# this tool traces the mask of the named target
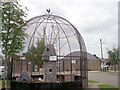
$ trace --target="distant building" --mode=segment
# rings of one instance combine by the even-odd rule
[[[79,59],[80,61],[79,57],[73,57],[70,59],[71,58],[66,56],[71,56],[69,55],[74,56],[80,56],[80,52],[78,51],[74,51],[76,52],[72,52],[72,53],[67,55],[61,59],[62,60],[55,62],[60,65],[57,65],[57,69],[59,69],[60,66],[60,71],[70,71],[71,69],[71,60],[72,62],[72,71],[80,71],[80,63]],[[30,62],[32,61],[28,61],[23,59],[22,61],[22,59],[18,60],[20,59],[16,60],[13,62],[13,73],[19,73],[25,71],[32,72],[30,71],[34,72],[32,63]],[[89,53],[87,53],[87,70],[90,71],[100,71],[101,69],[101,60],[100,60],[91,54]],[[44,69],[44,64],[43,67]],[[40,68],[39,66],[38,68]]]
[[[100,71],[101,70],[101,66],[99,65],[101,65],[101,61],[97,58],[91,54],[89,53],[87,53],[87,68],[88,66],[87,70],[90,71]],[[70,57],[65,57],[60,61],[61,65],[60,63],[61,67],[61,70],[66,71],[70,71],[70,64],[71,66],[70,61]],[[80,63],[78,57],[72,57],[72,70],[74,70],[77,71],[75,70],[79,71],[80,69]],[[80,52],[78,51],[74,51],[76,52],[72,52],[71,54],[65,55],[67,56],[71,56],[69,55],[74,56],[80,56]]]

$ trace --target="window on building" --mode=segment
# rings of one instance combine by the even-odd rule
[[[75,64],[76,62],[76,60],[72,60],[72,63]]]

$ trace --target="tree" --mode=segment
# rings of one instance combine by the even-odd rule
[[[17,0],[14,2],[3,2],[2,5],[2,24],[0,28],[2,29],[2,51],[5,57],[5,69],[6,71],[6,66],[8,66],[7,71],[7,77],[10,79],[12,75],[12,62],[10,62],[10,60],[9,56],[17,55],[18,54],[23,50],[24,46],[24,42],[26,34],[24,31],[25,29],[26,24],[24,23],[24,19],[22,18],[26,17],[26,16],[25,12],[20,8],[23,6],[19,5],[19,2],[18,4]],[[6,75],[6,72],[5,73]]]
[[[2,55],[0,55],[0,58],[2,58]]]
[[[108,50],[108,59],[110,63],[110,64],[115,66],[115,72],[116,70],[116,65],[120,64],[119,54],[120,52],[119,48],[113,48],[112,50]]]
[[[24,31],[25,29],[24,27],[27,25],[24,23],[24,19],[22,18],[26,17],[26,16],[25,12],[21,9],[21,5],[18,5],[20,4],[16,1],[17,2],[3,2],[2,7],[2,51],[5,56],[5,58],[8,58],[9,55],[15,55],[19,53],[23,50],[24,46],[23,46],[26,34]]]
[[[27,53],[24,53],[25,56],[26,54],[26,59],[32,60],[34,64],[40,66],[42,63],[43,65],[42,56],[43,55],[45,48],[45,43],[44,38],[41,38],[41,40],[38,40],[36,44],[36,48],[33,44]]]
[[[113,48],[112,50],[108,50],[108,59],[112,65],[115,65],[119,63],[120,62],[119,58],[119,54],[120,52],[118,48]]]
[[[44,38],[41,38],[41,40],[38,40],[37,43],[36,52],[36,56],[40,56],[41,57],[36,57],[35,64],[39,65],[43,64],[42,57],[41,56],[43,55],[45,48],[45,43]]]

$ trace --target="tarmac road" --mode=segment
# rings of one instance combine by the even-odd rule
[[[118,74],[116,73],[111,73],[103,72],[99,72],[95,71],[97,72],[91,71],[89,71],[88,74],[88,80],[100,81],[99,82],[101,83],[114,86],[117,87],[118,87]],[[120,86],[119,87],[120,89]]]

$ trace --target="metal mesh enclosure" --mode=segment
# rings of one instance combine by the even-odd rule
[[[55,83],[60,82],[58,83],[66,82],[70,82],[79,81],[83,82],[84,86],[87,84],[87,57],[85,44],[82,37],[78,31],[70,22],[63,18],[59,16],[49,14],[45,14],[45,15],[38,16],[31,19],[27,22],[26,32],[27,34],[25,42],[25,47],[22,53],[23,56],[24,54],[24,58],[19,57],[19,59],[14,59],[13,73],[13,77],[16,77],[20,75],[22,71],[23,72],[26,71],[30,74],[31,78],[35,79],[38,78],[38,79],[41,78],[38,82],[53,82]],[[43,39],[44,41],[45,47],[44,52],[42,55],[36,54],[38,55],[32,55],[29,57],[40,57],[40,60],[43,61],[42,66],[37,64],[38,65],[33,64],[31,60],[25,56],[26,54],[24,53],[28,53],[30,50],[32,46],[37,47],[37,42]],[[17,66],[21,67],[21,70],[18,70],[17,72],[16,68]],[[77,55],[73,52],[78,51]],[[35,71],[35,66],[38,70]],[[41,51],[41,49],[38,50]],[[50,60],[53,59],[55,60]],[[34,65],[34,70],[33,68]]]
[[[44,37],[45,39],[46,46],[48,44],[53,44],[56,51],[57,55],[63,55],[63,54],[65,55],[78,50],[86,52],[86,50],[84,42],[81,36],[76,28],[69,22],[63,18],[58,16],[52,15],[47,14],[47,15],[38,16],[31,19],[27,22],[28,27],[27,28],[26,32],[28,35],[26,39],[26,50],[24,51],[27,51],[31,46],[32,45],[34,44],[35,45],[38,39],[40,39]]]

